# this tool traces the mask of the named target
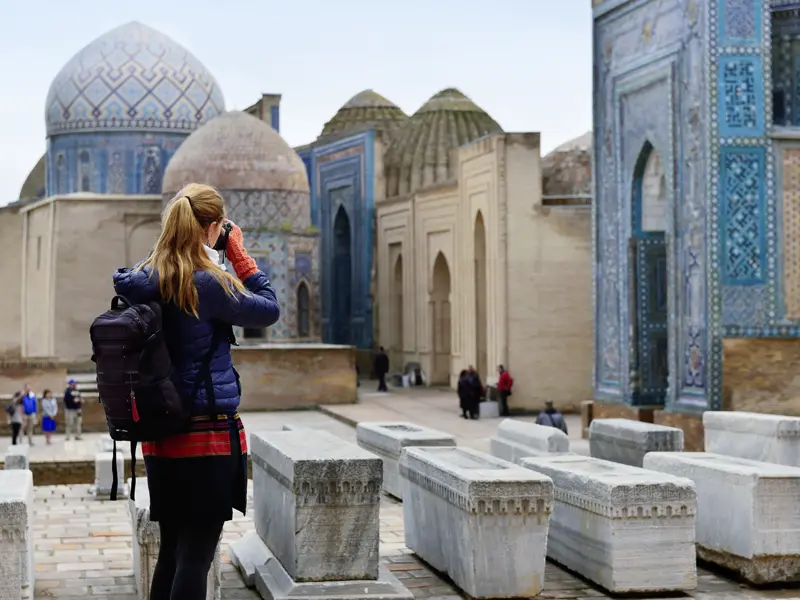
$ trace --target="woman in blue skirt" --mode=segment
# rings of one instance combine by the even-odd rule
[[[42,431],[44,432],[47,444],[50,446],[52,433],[56,430],[56,417],[58,410],[57,402],[52,396],[52,392],[49,390],[45,390],[42,399],[42,411],[43,415],[42,426]]]

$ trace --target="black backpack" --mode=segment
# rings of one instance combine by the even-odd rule
[[[191,414],[191,408],[201,384],[205,383],[210,415],[215,413],[215,405],[212,380],[209,367],[220,340],[219,327],[215,325],[211,346],[204,358],[190,397],[183,398],[172,381],[172,364],[162,328],[162,306],[158,303],[134,304],[120,295],[112,299],[111,308],[96,318],[90,328],[93,355],[92,360],[96,365],[99,400],[103,405],[110,435],[114,441],[112,471],[113,478],[111,500],[116,500],[118,477],[116,465],[116,441],[127,441],[131,442],[131,498],[135,500],[135,464],[137,443],[144,441],[156,441],[187,429]]]

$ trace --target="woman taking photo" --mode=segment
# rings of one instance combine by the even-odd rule
[[[279,306],[268,279],[244,249],[242,231],[232,223],[225,252],[237,277],[226,272],[214,247],[226,223],[223,199],[215,189],[201,184],[189,184],[169,203],[163,216],[162,232],[150,257],[135,268],[118,271],[113,278],[116,293],[135,303],[157,301],[163,304],[163,330],[174,369],[173,380],[184,398],[195,397],[189,431],[142,445],[150,495],[150,519],[159,523],[162,538],[150,595],[151,600],[205,600],[207,577],[225,521],[233,519],[232,509],[245,513],[247,498],[247,438],[237,411],[240,399],[238,375],[233,367],[228,336],[223,336],[209,364],[215,405],[208,402],[206,386],[193,390],[203,358],[210,352],[218,325],[264,329],[279,319]],[[215,406],[216,420],[209,417],[209,406]]]

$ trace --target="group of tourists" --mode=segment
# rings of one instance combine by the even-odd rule
[[[460,372],[457,387],[460,408],[464,419],[478,419],[480,412],[480,403],[485,400],[487,391],[482,382],[479,374],[471,364],[467,369]],[[498,365],[498,381],[496,387],[498,394],[498,400],[500,416],[509,416],[508,399],[512,392],[513,379],[503,365]]]
[[[40,399],[29,385],[25,384],[22,390],[15,393],[6,408],[7,420],[11,428],[12,438],[12,445],[16,445],[26,437],[29,445],[35,445],[33,440],[39,421],[39,415],[41,412],[41,430],[48,445],[52,444],[52,435],[57,429],[57,418],[59,411],[58,403],[49,389],[45,389]],[[82,402],[76,380],[70,379],[64,394],[64,404],[66,439],[81,440],[82,418]]]

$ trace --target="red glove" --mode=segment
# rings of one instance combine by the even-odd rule
[[[243,245],[243,235],[241,229],[231,222],[232,227],[228,239],[226,251],[226,255],[230,261],[235,273],[242,282],[259,270],[256,261],[248,255]]]

